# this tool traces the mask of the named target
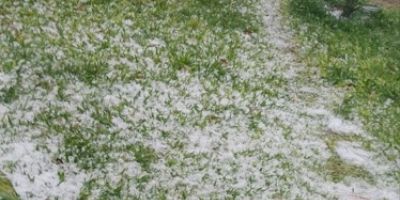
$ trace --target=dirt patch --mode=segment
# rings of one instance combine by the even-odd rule
[[[400,0],[371,0],[371,3],[383,6],[383,7],[393,9],[400,9]]]

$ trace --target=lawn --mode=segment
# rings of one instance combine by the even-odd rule
[[[3,148],[7,148],[7,144],[16,144],[12,148],[20,149],[31,157],[22,159],[45,159],[34,161],[33,169],[21,172],[18,166],[23,165],[18,161],[3,161],[2,167],[6,173],[11,174],[16,172],[28,174],[29,178],[15,180],[29,183],[29,187],[19,190],[24,198],[45,198],[48,188],[67,187],[76,184],[79,190],[61,191],[53,189],[52,193],[60,192],[66,198],[72,198],[77,192],[82,200],[93,196],[101,199],[120,198],[155,198],[164,199],[168,193],[175,197],[184,197],[194,192],[188,189],[187,183],[178,181],[171,184],[174,189],[160,186],[157,182],[166,184],[174,177],[186,176],[194,168],[202,168],[208,155],[194,150],[206,147],[188,147],[189,133],[203,132],[208,134],[220,123],[223,111],[230,109],[241,112],[240,108],[228,105],[231,100],[224,99],[228,103],[220,103],[219,95],[244,95],[240,93],[231,94],[234,88],[244,93],[255,86],[240,84],[249,80],[240,78],[244,69],[256,70],[261,58],[254,57],[265,49],[265,43],[258,44],[257,37],[244,39],[248,35],[257,33],[262,24],[255,8],[256,1],[236,1],[228,0],[216,1],[196,0],[182,1],[178,0],[168,1],[161,0],[117,1],[98,0],[82,1],[38,1],[0,1],[0,117]],[[46,163],[46,169],[51,171],[52,175],[42,182],[46,186],[34,186],[36,180],[43,177],[41,164],[36,162]],[[33,151],[48,153],[50,157],[27,153]],[[128,190],[130,183],[137,186],[133,192]],[[33,195],[30,187],[36,187]],[[161,171],[165,171],[165,176],[160,176]],[[211,196],[221,195],[216,191]],[[83,184],[76,181],[85,179]],[[232,197],[237,193],[232,189]]]
[[[308,3],[289,10],[295,15],[293,27],[287,25],[278,0],[184,0],[77,0],[15,1],[7,0],[0,3],[0,175],[0,195],[14,198],[13,187],[21,199],[37,200],[46,199],[270,199],[312,199],[365,198],[398,200],[399,195],[397,187],[400,182],[396,137],[398,109],[399,79],[395,72],[398,62],[398,29],[392,28],[398,24],[397,12],[386,11],[365,21],[360,18],[342,22],[312,12],[304,17],[296,14],[307,8]],[[298,32],[297,38],[305,48],[296,47],[291,28],[308,27],[304,32]],[[319,65],[324,80],[319,75],[319,69],[311,65]],[[361,123],[357,116],[362,116],[366,126]],[[305,49],[306,53],[302,56],[296,53]],[[369,133],[374,133],[383,140],[378,140]],[[308,19],[319,15],[318,21]],[[353,36],[355,26],[359,35]],[[378,71],[373,69],[386,66]]]
[[[287,13],[293,17],[292,25],[297,30],[299,43],[304,49],[302,57],[309,65],[321,68],[323,77],[328,81],[347,90],[347,95],[344,99],[342,104],[338,106],[337,112],[348,118],[361,117],[364,123],[371,133],[385,142],[389,149],[394,148],[400,150],[400,36],[400,9],[399,4],[391,1],[375,1],[386,6],[379,12],[367,14],[357,10],[350,18],[343,18],[339,20],[327,13],[322,0],[306,0],[304,1],[287,1]]]

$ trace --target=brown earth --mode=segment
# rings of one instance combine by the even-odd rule
[[[386,8],[400,8],[400,0],[371,0],[371,4],[372,3],[376,4],[381,5]]]

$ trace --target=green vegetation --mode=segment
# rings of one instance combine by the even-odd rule
[[[343,141],[356,142],[361,142],[362,146],[366,149],[370,149],[371,142],[359,136],[355,135],[346,135],[330,134],[325,137],[325,141],[332,155],[325,163],[325,164],[320,167],[319,171],[329,180],[335,182],[339,182],[343,181],[347,177],[351,177],[360,178],[372,184],[374,183],[374,179],[372,174],[361,166],[359,166],[347,163],[340,159],[336,152],[336,148],[337,142]]]
[[[371,141],[369,141],[366,139],[360,136],[356,135],[344,135],[334,134],[330,134],[325,136],[324,135],[325,142],[332,153],[334,153],[336,147],[336,143],[340,141],[359,142],[360,142],[363,148],[367,150],[370,150],[371,148]]]
[[[157,155],[155,151],[155,150],[150,147],[147,147],[142,144],[137,144],[127,148],[132,152],[133,152],[135,159],[135,161],[139,163],[141,167],[144,171],[150,171],[150,164],[157,160]]]
[[[8,181],[4,175],[0,171],[0,200],[18,200],[19,198],[10,182]]]
[[[328,179],[334,182],[339,182],[343,181],[346,177],[354,177],[363,179],[371,183],[375,182],[374,181],[373,176],[366,170],[361,167],[354,165],[348,164],[343,161],[337,156],[332,156],[327,160],[325,165],[323,166],[323,170],[325,174]]]
[[[338,107],[337,112],[350,119],[354,111],[362,117],[370,132],[374,134],[388,145],[400,151],[400,41],[400,10],[383,10],[373,13],[367,13],[357,10],[348,18],[337,19],[329,14],[325,6],[326,2],[322,0],[306,0],[302,1],[288,0],[286,9],[293,18],[292,24],[297,31],[300,45],[307,47],[302,59],[311,66],[320,66],[324,78],[332,83],[347,89],[348,93],[342,104]]]
[[[201,81],[213,83],[209,95],[218,89],[218,83],[224,82],[228,77],[237,85],[242,85],[236,69],[242,67],[248,67],[237,54],[243,54],[244,48],[243,33],[250,34],[257,33],[262,24],[257,13],[253,11],[258,0],[243,1],[227,0],[212,1],[204,0],[138,0],[134,1],[120,0],[91,0],[87,1],[72,1],[20,2],[15,4],[11,1],[1,1],[0,6],[0,15],[4,15],[0,23],[0,32],[5,33],[0,42],[0,72],[9,75],[13,83],[0,88],[0,102],[12,107],[27,96],[38,100],[38,110],[28,124],[32,128],[39,128],[44,131],[31,140],[45,140],[52,137],[60,138],[60,147],[54,156],[62,163],[74,163],[84,172],[102,171],[119,162],[135,163],[139,166],[141,175],[137,177],[130,175],[116,185],[108,182],[107,177],[98,176],[87,181],[81,191],[81,199],[91,198],[93,190],[99,190],[99,199],[135,199],[124,195],[129,184],[135,184],[139,190],[148,191],[147,184],[153,180],[158,173],[152,165],[165,158],[150,145],[165,123],[177,120],[182,126],[198,126],[201,116],[190,117],[182,112],[161,113],[156,110],[136,116],[134,112],[144,107],[148,108],[162,106],[169,110],[174,110],[174,104],[162,102],[159,91],[155,91],[151,83],[164,84],[177,90],[182,89],[186,83],[177,81],[180,73],[187,73]],[[109,107],[103,98],[113,90],[115,86],[124,84],[139,84],[142,90],[136,96],[116,97],[121,103]],[[183,138],[172,134],[163,134],[163,140],[170,145],[171,151],[183,151]],[[164,200],[166,191],[162,188],[155,188],[153,194],[147,194],[146,199],[152,199],[157,196]],[[9,123],[3,125],[11,129],[22,124],[19,119],[8,117]],[[170,165],[178,168],[179,158],[169,155]],[[207,117],[203,123],[221,123],[218,117]],[[129,131],[116,128],[115,118],[117,122],[128,124]],[[67,173],[59,170],[58,175],[60,183],[68,179]],[[52,96],[44,108],[39,106],[48,96]],[[187,196],[186,188],[182,186],[178,191]],[[72,103],[75,93],[80,100]],[[246,53],[249,57],[259,52]],[[205,106],[213,107],[213,104],[206,102]],[[63,103],[72,104],[69,108]],[[145,116],[150,112],[153,116]]]
[[[44,184],[53,191],[41,187],[37,194],[26,192],[19,194],[23,198],[63,198],[64,194],[76,196],[81,199],[187,199],[199,197],[207,199],[269,199],[318,198],[331,194],[330,188],[311,188],[317,184],[325,184],[316,172],[303,180],[305,170],[311,166],[326,166],[337,182],[348,176],[360,177],[363,170],[339,161],[332,149],[338,140],[363,140],[357,137],[334,136],[324,139],[316,138],[331,116],[330,101],[324,101],[322,96],[337,97],[319,88],[321,84],[297,75],[297,63],[292,60],[292,54],[281,47],[286,45],[286,29],[280,29],[280,18],[275,0],[263,8],[260,0],[239,1],[235,0],[100,0],[70,1],[49,0],[45,1],[0,1],[0,49],[0,83],[0,113],[0,133],[4,134],[0,151],[6,152],[3,168],[14,177],[22,177],[12,181],[28,190]],[[308,116],[308,110],[317,107],[321,103],[325,114]],[[320,157],[328,151],[319,147],[328,144],[332,158],[327,163]],[[31,156],[13,156],[14,153],[24,154],[19,148],[27,142]],[[344,104],[337,110],[343,113],[351,113],[354,104]],[[265,15],[269,15],[272,28],[266,27],[263,20]],[[348,85],[348,81],[337,78],[336,84]],[[44,171],[51,180],[39,178]],[[354,95],[348,101],[352,103],[360,97]],[[375,180],[380,181],[387,176],[378,177],[374,174]],[[362,141],[366,149],[370,141]],[[333,70],[325,70],[325,75],[329,75]],[[352,17],[357,20],[357,10]],[[66,186],[72,190],[63,191]],[[352,76],[358,76],[355,70]]]
[[[340,6],[341,4],[343,8],[343,11],[342,16],[345,17],[349,17],[356,11],[357,11],[365,0],[344,0],[337,2]]]

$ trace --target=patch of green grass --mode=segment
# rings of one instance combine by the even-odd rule
[[[106,64],[99,62],[89,62],[87,63],[79,64],[65,67],[64,72],[69,73],[77,77],[79,80],[91,85],[95,84],[99,79],[104,78],[108,68]]]
[[[289,15],[293,16],[292,25],[297,31],[300,44],[306,47],[303,58],[306,63],[312,66],[319,66],[322,70],[322,76],[328,81],[339,86],[347,88],[349,92],[348,96],[339,107],[337,111],[347,117],[351,117],[351,113],[355,111],[362,117],[369,130],[388,145],[400,151],[400,125],[399,121],[400,117],[400,50],[400,15],[400,10],[386,10],[368,15],[359,11],[354,13],[351,18],[338,20],[331,16],[324,10],[324,0],[307,0],[303,1],[287,0],[287,8]]]
[[[333,134],[323,135],[323,136],[327,145],[329,149],[332,153],[336,151],[335,150],[337,142],[341,141],[356,142],[361,142],[362,146],[367,150],[371,150],[371,141],[366,140],[366,139],[361,136],[355,135],[343,135],[337,134],[331,133]]]
[[[16,192],[15,191],[12,185],[0,171],[0,199],[3,200],[18,200],[20,199]]]
[[[343,161],[337,156],[333,156],[328,159],[323,167],[323,171],[327,178],[333,181],[334,182],[339,182],[343,181],[346,177],[353,177],[360,178],[369,182],[372,183],[374,182],[373,176],[366,170],[361,167],[354,165],[348,164]]]
[[[347,135],[332,134],[328,135],[325,135],[325,141],[330,151],[333,155],[326,161],[324,165],[320,167],[319,171],[325,175],[328,179],[334,182],[339,182],[343,181],[347,177],[353,177],[360,178],[370,183],[374,183],[373,175],[365,169],[359,166],[346,163],[342,160],[340,158],[335,151],[337,142],[342,141],[347,141],[351,142],[354,141],[358,142],[362,142],[362,146],[366,149],[370,149],[371,143],[360,136],[354,135]]]
[[[146,146],[142,144],[137,144],[127,147],[127,148],[131,153],[132,151],[135,161],[139,163],[141,167],[144,171],[150,171],[150,168],[151,164],[155,162],[158,158],[158,157],[154,149],[148,146]]]
[[[98,129],[98,130],[87,128],[75,127],[71,127],[67,127],[63,134],[64,138],[63,142],[64,146],[62,153],[67,161],[77,163],[79,167],[85,170],[93,169],[100,166],[104,166],[105,162],[110,162],[109,158],[109,154],[111,150],[109,145],[103,144],[98,141],[101,136],[105,136],[111,133],[104,129]]]
[[[107,183],[104,188],[99,197],[100,200],[117,199],[122,199],[124,198],[123,191],[125,188],[124,189],[124,184],[121,182],[115,186],[110,184],[111,183]]]
[[[130,184],[133,182],[136,184],[134,185],[139,191],[143,191],[145,189],[146,185],[153,177],[145,175],[133,178],[126,176],[120,180],[116,183],[112,184],[107,180],[105,181],[101,179],[92,179],[86,182],[82,188],[78,199],[82,200],[93,199],[92,193],[93,189],[97,188],[97,194],[96,199],[104,200],[113,199],[130,199],[134,200],[145,199],[158,199],[162,200],[166,199],[167,193],[168,195],[168,190],[158,187],[154,187],[149,193],[143,194],[138,195],[138,196],[130,194],[126,192],[128,188],[134,186]]]
[[[205,20],[206,20],[208,26],[213,27],[218,27],[229,30],[236,29],[242,30],[242,31],[246,30],[256,32],[258,28],[258,26],[253,19],[256,18],[256,14],[242,14],[237,8],[247,8],[251,6],[256,1],[237,1],[225,0],[217,1],[199,0],[196,1],[191,1],[187,8],[191,10],[187,10],[186,15],[196,15]]]
[[[113,116],[110,110],[108,109],[102,109],[98,107],[94,106],[95,107],[95,111],[92,113],[91,117],[99,123],[105,126],[105,127],[109,127],[112,126],[112,116]]]
[[[81,200],[85,200],[89,199],[89,198],[92,194],[92,190],[95,186],[95,180],[91,179],[91,180],[85,182],[80,191],[80,193],[78,199]]]
[[[4,102],[5,103],[11,103],[15,100],[18,99],[18,90],[17,86],[12,86],[6,89],[2,89],[0,94],[0,101]]]

